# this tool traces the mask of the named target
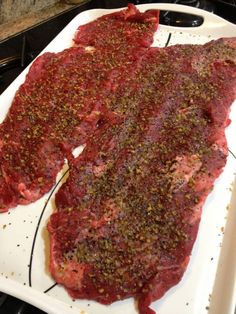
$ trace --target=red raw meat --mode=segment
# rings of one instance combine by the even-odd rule
[[[19,204],[26,204],[34,201],[50,190],[55,182],[56,175],[64,163],[64,158],[72,158],[71,152],[73,148],[84,143],[89,133],[96,128],[98,123],[102,116],[110,117],[108,110],[110,102],[110,95],[115,91],[124,74],[131,76],[135,68],[132,64],[138,64],[147,46],[151,44],[153,35],[158,23],[158,10],[145,13],[141,13],[131,4],[128,9],[112,14],[106,15],[78,30],[75,41],[77,46],[65,50],[57,54],[53,53],[46,53],[36,59],[31,67],[24,83],[17,92],[9,112],[0,129],[0,181],[1,185],[0,204],[0,211],[5,211]],[[101,32],[99,36],[99,41],[94,41],[93,46],[87,49],[91,43],[81,39],[86,27],[86,32],[98,28]],[[112,34],[106,31],[112,29]]]
[[[224,130],[229,123],[228,116],[230,106],[235,97],[236,66],[235,39],[223,39],[200,46],[192,45],[174,46],[163,49],[149,48],[158,23],[158,12],[153,10],[141,14],[132,4],[128,9],[104,16],[79,28],[74,40],[75,46],[57,54],[47,53],[39,57],[32,66],[24,83],[16,94],[11,108],[0,129],[0,212],[19,204],[26,204],[39,198],[52,187],[66,157],[71,167],[69,178],[56,195],[57,211],[51,216],[48,226],[51,241],[50,270],[56,281],[64,286],[72,297],[91,299],[106,304],[132,296],[138,300],[140,314],[153,314],[149,304],[163,296],[168,289],[180,281],[186,268],[197,233],[203,204],[226,162],[227,148]],[[71,154],[72,149],[85,142],[85,151],[75,160]]]
[[[106,304],[132,296],[137,297],[140,314],[149,314],[156,313],[148,307],[154,301],[162,297],[167,290],[180,281],[186,268],[197,233],[203,204],[225,164],[227,155],[227,147],[224,130],[228,123],[229,108],[236,95],[236,60],[235,39],[221,39],[202,46],[192,45],[179,45],[161,49],[152,48],[145,54],[139,67],[132,78],[117,88],[111,106],[121,118],[118,122],[106,121],[95,131],[87,141],[85,149],[79,157],[71,161],[71,169],[69,177],[56,195],[57,212],[52,215],[48,226],[51,246],[50,269],[53,276],[58,283],[64,285],[73,298],[90,299]]]

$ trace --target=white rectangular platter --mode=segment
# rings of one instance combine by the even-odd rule
[[[191,256],[190,263],[182,280],[178,285],[169,290],[162,299],[153,303],[152,307],[160,314],[203,314],[208,312],[214,314],[233,314],[236,298],[236,249],[236,189],[232,194],[234,178],[236,171],[236,135],[236,101],[232,106],[230,117],[232,122],[226,131],[230,151],[225,169],[220,177],[216,180],[214,189],[205,202],[199,233]],[[36,202],[27,206],[20,206],[6,213],[0,215],[0,290],[24,300],[40,308],[48,313],[59,314],[68,314],[72,313],[83,314],[134,314],[138,312],[132,298],[106,306],[87,300],[72,300],[63,288],[55,284],[51,277],[48,269],[49,249],[48,237],[46,226],[48,219],[54,208],[53,198],[57,187]],[[158,9],[186,12],[203,16],[205,22],[200,27],[188,28],[180,28],[160,25],[155,35],[154,46],[164,47],[170,35],[169,45],[190,43],[202,44],[212,39],[236,36],[236,26],[210,13],[201,10],[179,5],[163,4],[146,4],[138,6],[141,11],[152,9]],[[86,23],[104,14],[111,12],[113,10],[94,9],[80,14],[72,20],[64,30],[48,45],[44,51],[58,52],[72,45],[72,39],[78,26]],[[0,122],[4,119],[16,91],[23,82],[28,69],[28,67],[9,87],[0,97]],[[58,174],[58,181],[62,175],[62,174]]]

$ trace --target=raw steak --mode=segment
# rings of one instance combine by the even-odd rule
[[[110,117],[109,109],[109,96],[116,88],[123,75],[131,76],[151,42],[158,23],[158,10],[141,13],[131,4],[128,9],[104,16],[78,30],[75,39],[76,46],[59,53],[45,53],[36,60],[31,67],[25,81],[16,94],[13,103],[7,116],[0,129],[0,211],[5,211],[19,204],[26,204],[37,200],[53,186],[57,174],[64,163],[64,158],[72,158],[71,150],[75,147],[84,143],[88,134],[97,127],[97,123],[102,116]],[[92,43],[91,37],[85,34],[94,33],[94,39]],[[93,29],[98,29],[100,33],[96,33]]]
[[[227,147],[224,130],[229,123],[228,116],[230,106],[236,95],[236,39],[221,39],[202,46],[190,45],[179,45],[161,49],[150,48],[142,59],[141,65],[135,72],[134,76],[116,89],[110,108],[114,110],[116,120],[104,121],[88,140],[83,153],[76,159],[71,161],[71,169],[69,177],[56,195],[57,212],[52,215],[48,226],[51,246],[50,269],[53,276],[58,283],[64,285],[72,297],[91,299],[106,304],[125,298],[133,296],[138,299],[138,307],[141,314],[149,314],[156,313],[149,307],[152,302],[162,297],[167,290],[180,281],[186,268],[197,233],[203,204],[225,164],[227,155]]]

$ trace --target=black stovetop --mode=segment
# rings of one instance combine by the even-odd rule
[[[163,2],[170,3],[185,4],[190,5],[210,11],[224,18],[233,23],[236,23],[236,1],[226,1],[217,0],[213,1],[207,0],[167,0],[163,1],[153,0],[146,1],[138,0],[131,1],[119,0],[92,0],[77,6],[49,20],[1,42],[0,43],[0,95],[7,87],[37,55],[76,15],[85,10],[96,8],[113,8],[124,7],[130,2],[135,4],[152,3],[159,3]],[[45,313],[28,304],[0,292],[0,314],[42,314]],[[201,18],[195,16],[177,15],[162,10],[160,18],[160,24],[176,25],[176,18],[182,22],[181,26],[197,26],[202,23]]]

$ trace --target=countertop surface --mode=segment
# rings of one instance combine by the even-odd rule
[[[58,3],[58,4],[48,7],[45,8],[37,12],[30,13],[26,14],[21,17],[16,19],[0,25],[0,41],[2,41],[24,30],[34,26],[48,19],[64,12],[76,6],[75,4]]]

